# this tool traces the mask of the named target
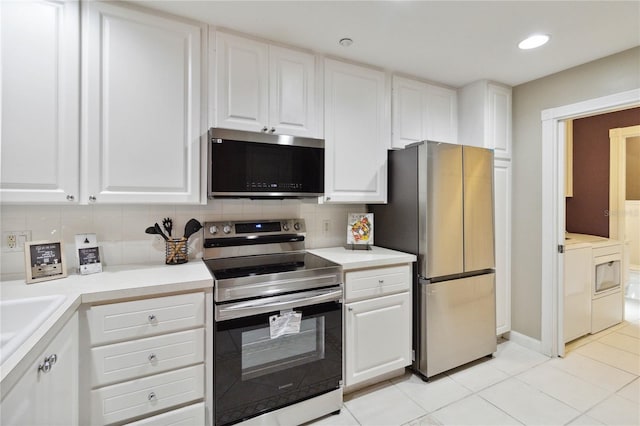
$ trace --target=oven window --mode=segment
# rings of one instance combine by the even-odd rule
[[[241,348],[241,380],[250,380],[268,374],[274,373],[298,366],[321,360],[325,357],[324,333],[325,335],[324,317],[302,319],[299,333],[286,335],[272,339],[270,335],[270,328],[268,324],[264,327],[243,332]]]
[[[215,424],[219,426],[233,424],[260,414],[339,388],[342,377],[342,304],[337,301],[307,306],[295,307],[294,311],[302,314],[299,333],[285,335],[270,339],[269,317],[280,313],[279,311],[214,322],[214,368]]]

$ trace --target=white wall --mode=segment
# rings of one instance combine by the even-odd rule
[[[347,214],[351,212],[365,212],[366,205],[317,205],[315,201],[293,200],[212,200],[205,206],[91,205],[86,206],[72,205],[55,206],[33,205],[0,205],[0,231],[31,230],[33,240],[64,240],[69,271],[77,267],[74,236],[81,233],[96,233],[105,265],[145,263],[164,263],[165,244],[161,237],[145,234],[145,229],[157,222],[161,225],[163,217],[171,217],[174,221],[174,234],[182,235],[185,223],[192,217],[201,221],[304,218],[307,226],[306,248],[313,248],[344,245],[346,240]],[[3,279],[24,278],[24,252],[1,252],[0,275]],[[190,260],[202,258],[202,231],[189,239]],[[330,230],[324,233],[322,224],[326,220],[330,220]]]
[[[542,177],[541,150],[542,133],[541,110],[574,103],[625,91],[640,88],[640,46],[629,50],[518,86],[513,88],[513,202],[512,237],[512,330],[539,340],[541,336],[541,235],[542,231],[541,216],[541,181]]]

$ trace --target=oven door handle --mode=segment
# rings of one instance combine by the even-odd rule
[[[215,311],[215,321],[221,321],[267,313],[280,310],[284,310],[321,303],[341,300],[343,292],[342,288],[334,289],[317,290],[282,296],[271,297],[235,303],[216,306]]]

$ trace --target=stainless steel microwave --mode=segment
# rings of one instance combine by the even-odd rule
[[[317,139],[215,128],[211,128],[209,132],[208,157],[208,198],[297,198],[322,196],[324,192],[324,140]]]

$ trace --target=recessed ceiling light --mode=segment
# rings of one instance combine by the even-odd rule
[[[530,36],[519,43],[518,46],[519,48],[524,50],[533,49],[541,46],[545,44],[550,40],[550,36],[545,34],[537,34]]]
[[[348,47],[352,45],[353,44],[353,40],[350,38],[343,38],[339,40],[339,44],[344,47]]]

